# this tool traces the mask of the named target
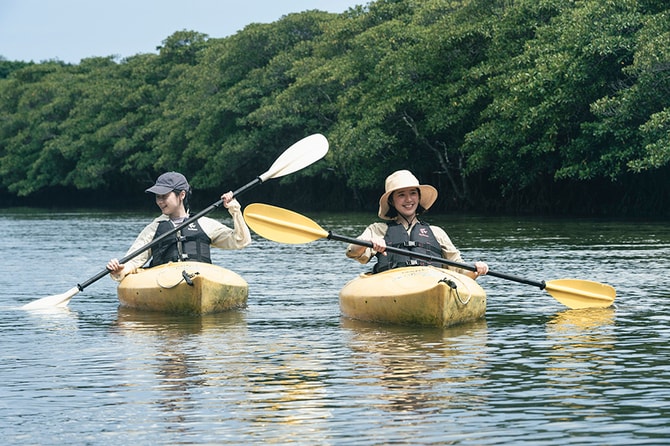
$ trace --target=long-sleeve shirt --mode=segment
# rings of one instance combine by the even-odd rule
[[[212,241],[210,245],[222,249],[241,249],[247,246],[251,243],[251,237],[249,229],[244,220],[241,210],[241,206],[237,200],[231,200],[228,207],[228,210],[233,219],[233,229],[216,220],[208,217],[202,217],[197,220],[202,229]],[[155,236],[159,223],[170,219],[165,215],[161,215],[155,219],[142,230],[126,253],[126,255],[152,242]],[[134,272],[139,268],[146,264],[152,255],[151,249],[148,249],[125,263],[124,274],[111,274],[112,278],[117,281],[122,280],[125,274]]]
[[[444,230],[437,226],[429,225],[442,250],[442,257],[448,260],[455,262],[463,263],[460,252],[454,245]],[[377,222],[368,226],[358,238],[364,240],[370,240],[374,237],[379,238],[384,238],[388,228],[387,224],[383,222]],[[362,264],[368,263],[377,253],[373,248],[367,247],[359,257],[355,255],[360,249],[359,245],[351,244],[347,248],[346,253],[347,257],[353,258]],[[460,268],[450,267],[448,268],[462,274],[467,274],[468,271]],[[408,235],[412,228],[411,225],[407,230]]]

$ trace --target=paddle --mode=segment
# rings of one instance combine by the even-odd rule
[[[244,211],[244,218],[249,227],[261,236],[270,240],[282,243],[295,244],[306,243],[323,238],[369,247],[373,246],[371,242],[335,234],[321,228],[318,224],[306,217],[294,212],[273,206],[257,203],[247,205]],[[488,275],[538,287],[545,290],[557,300],[568,307],[573,309],[607,307],[612,305],[616,294],[615,289],[608,285],[590,281],[574,279],[562,279],[545,282],[539,282],[489,270]],[[387,251],[432,262],[437,262],[447,265],[471,271],[476,271],[475,266],[452,261],[439,257],[416,253],[411,251],[393,247],[386,247]]]
[[[234,197],[270,179],[282,177],[311,165],[325,156],[328,150],[328,141],[322,134],[314,134],[300,140],[292,145],[281,154],[267,171],[256,178],[252,181],[233,192]],[[62,294],[50,296],[36,300],[21,307],[23,309],[39,309],[57,307],[65,307],[73,296],[109,273],[106,268],[84,282]],[[218,208],[224,203],[221,199],[194,215],[164,234],[156,238],[151,242],[132,252],[118,261],[124,263],[156,245],[163,240],[189,224]]]

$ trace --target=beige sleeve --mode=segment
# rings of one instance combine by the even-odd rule
[[[211,240],[211,245],[221,249],[241,249],[247,246],[251,243],[251,237],[249,229],[244,220],[240,204],[234,198],[230,203],[228,210],[233,219],[233,227],[232,229],[218,221],[208,217],[201,217],[198,221],[202,228]]]
[[[345,253],[347,257],[354,259],[363,264],[368,263],[372,257],[376,256],[376,251],[369,247],[364,247],[357,244],[349,244]],[[378,222],[370,225],[366,228],[362,234],[357,237],[359,239],[368,241],[375,237],[383,238],[385,236],[387,229],[387,224],[385,223]]]
[[[159,222],[168,218],[162,215],[153,221],[142,230],[124,256],[126,256],[153,241]],[[142,267],[151,257],[151,249],[146,250],[124,263],[124,270],[119,274],[109,274],[116,281],[121,281],[127,274],[131,274],[136,272],[138,268]]]

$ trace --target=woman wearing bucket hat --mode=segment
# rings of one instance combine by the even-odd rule
[[[127,274],[131,274],[151,260],[149,266],[155,266],[173,261],[189,260],[211,263],[210,246],[225,249],[242,249],[251,243],[250,231],[244,220],[239,202],[233,198],[233,192],[229,191],[221,196],[224,205],[228,210],[233,219],[233,229],[209,217],[202,217],[180,230],[180,237],[167,238],[165,243],[144,252],[122,265],[117,259],[111,259],[107,265],[113,279],[120,282]],[[189,217],[189,204],[191,189],[184,175],[176,172],[167,172],[160,175],[153,186],[144,191],[155,194],[156,203],[163,213],[142,230],[128,251],[130,253],[148,244],[157,237],[171,230]]]
[[[385,182],[385,193],[380,197],[378,217],[389,221],[370,224],[358,238],[372,243],[372,248],[351,244],[347,248],[346,255],[364,264],[369,262],[372,257],[378,257],[372,272],[379,272],[398,267],[414,265],[426,265],[430,263],[393,253],[385,252],[387,246],[393,246],[424,254],[441,257],[455,262],[463,262],[459,252],[443,229],[428,224],[419,220],[419,216],[431,207],[436,201],[439,192],[432,186],[420,184],[417,178],[409,170],[399,170],[388,176]],[[475,278],[488,272],[488,265],[483,262],[475,262],[476,272],[469,271],[455,268],[457,272]],[[440,263],[433,266],[446,267]]]

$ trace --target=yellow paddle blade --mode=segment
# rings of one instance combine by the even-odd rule
[[[573,309],[594,308],[604,308],[612,305],[616,295],[616,291],[612,286],[597,282],[577,279],[560,279],[547,282],[545,290],[557,300],[568,307]]]
[[[244,218],[248,226],[259,235],[267,239],[281,243],[292,244],[298,244],[307,243],[322,238],[327,238],[329,233],[323,229],[316,223],[310,219],[297,213],[274,206],[259,203],[255,203],[247,206],[243,212]]]

